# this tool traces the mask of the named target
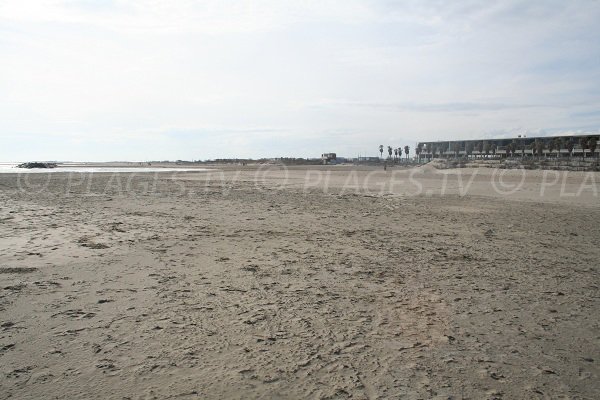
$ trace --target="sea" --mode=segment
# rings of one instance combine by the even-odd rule
[[[20,174],[25,173],[62,173],[66,172],[79,173],[136,173],[185,172],[211,171],[210,169],[204,168],[198,168],[192,167],[188,168],[166,167],[137,166],[127,167],[83,167],[79,164],[75,166],[71,166],[68,164],[60,164],[55,168],[43,168],[35,169],[17,168],[18,163],[6,163],[0,162],[0,173],[16,173]]]

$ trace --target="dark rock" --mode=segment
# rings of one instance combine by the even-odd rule
[[[17,165],[17,168],[32,169],[44,169],[57,168],[57,163],[42,162],[28,162]]]

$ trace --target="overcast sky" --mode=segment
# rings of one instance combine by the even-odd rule
[[[144,160],[279,156],[315,157],[326,151],[348,156],[360,154],[376,155],[379,143],[396,147],[427,140],[600,131],[600,3],[596,1],[399,1],[387,0],[223,1],[50,1],[0,0],[0,160]]]

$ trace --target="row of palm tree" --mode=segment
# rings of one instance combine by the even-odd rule
[[[521,154],[524,154],[525,149],[531,150],[533,155],[539,157],[544,154],[544,150],[548,150],[549,154],[556,153],[557,157],[560,156],[560,150],[565,148],[568,152],[570,158],[571,157],[577,141],[582,151],[582,157],[585,158],[586,154],[585,150],[589,149],[593,157],[596,151],[598,138],[594,136],[586,137],[582,136],[577,139],[575,138],[558,137],[546,139],[538,138],[528,145],[520,144],[514,139],[506,148],[507,152],[514,156],[517,151],[521,151]]]
[[[561,156],[560,149],[566,149],[571,157],[577,142],[582,150],[582,157],[586,157],[585,149],[589,149],[591,154],[597,156],[596,151],[598,140],[597,136],[582,136],[578,138],[565,137],[535,138],[532,142],[526,143],[525,139],[514,139],[506,145],[501,148],[505,150],[507,156],[514,156],[519,153],[523,156],[526,150],[530,150],[533,156],[539,157],[543,155],[552,154],[556,154],[557,158]],[[451,151],[457,158],[462,150],[468,156],[472,155],[475,150],[480,154],[490,155],[495,155],[498,148],[497,143],[483,140],[475,142],[471,141],[463,142],[458,141],[445,143],[425,143],[425,152],[433,155],[433,156],[446,154],[447,151]],[[419,143],[415,151],[418,157],[423,151],[423,144]],[[547,154],[543,150],[548,150]]]
[[[396,161],[401,159],[403,150],[404,150],[405,157],[408,161],[410,150],[410,146],[406,145],[402,148],[403,147],[393,148],[388,145],[387,147],[388,155],[388,159],[392,159],[392,153],[393,155],[393,160]],[[381,155],[381,158],[383,158],[384,145],[379,145],[379,151]]]

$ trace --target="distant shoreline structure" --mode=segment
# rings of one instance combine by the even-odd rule
[[[129,168],[151,167],[156,168],[193,168],[198,166],[221,165],[239,165],[244,166],[277,164],[282,165],[297,166],[349,164],[360,165],[375,165],[383,162],[406,165],[426,163],[438,159],[454,160],[467,162],[471,160],[520,160],[529,162],[533,160],[569,160],[579,157],[584,161],[600,160],[599,134],[588,135],[572,135],[528,137],[519,135],[512,138],[456,140],[427,141],[417,142],[414,155],[401,157],[401,149],[394,149],[400,151],[392,157],[392,148],[388,146],[389,157],[383,157],[383,146],[379,145],[381,156],[372,156],[360,155],[356,157],[342,157],[332,152],[324,153],[319,157],[297,157],[225,158],[180,160],[122,161],[81,161],[40,161],[17,163],[0,162],[0,167],[8,167],[26,169],[83,168],[104,168],[108,167]]]
[[[426,159],[441,158],[515,158],[538,157],[553,158],[572,157],[578,155],[584,158],[591,156],[599,157],[599,149],[597,145],[600,140],[600,135],[593,135],[553,136],[533,137],[519,136],[511,138],[444,141],[433,141],[419,142],[416,149],[417,157]]]
[[[57,163],[49,162],[27,162],[16,165],[16,168],[29,169],[52,169],[57,167]]]

